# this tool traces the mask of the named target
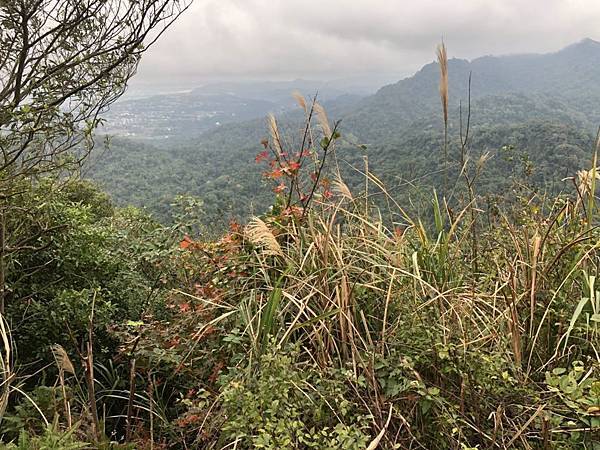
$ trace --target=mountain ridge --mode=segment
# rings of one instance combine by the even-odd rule
[[[600,42],[584,40],[552,53],[478,57],[472,60],[454,58],[449,61],[450,105],[450,155],[455,154],[459,125],[459,105],[462,100],[465,114],[469,74],[473,73],[471,113],[472,136],[481,148],[473,148],[473,158],[487,152],[500,157],[501,142],[517,146],[520,157],[535,161],[540,171],[532,177],[542,184],[548,177],[543,173],[556,173],[561,163],[553,153],[560,154],[570,171],[589,165],[588,146],[593,140],[592,134],[600,120]],[[261,139],[268,136],[266,120],[254,118],[248,121],[227,124],[194,137],[182,138],[175,145],[157,141],[158,148],[148,147],[135,152],[119,151],[118,146],[128,148],[137,144],[120,141],[109,159],[99,162],[92,174],[121,203],[133,202],[161,212],[165,217],[168,199],[185,192],[200,196],[209,210],[220,211],[217,220],[229,214],[242,218],[250,212],[243,207],[252,203],[257,211],[267,207],[271,197],[270,191],[261,180],[261,170],[253,163]],[[440,164],[440,146],[443,128],[439,92],[439,70],[437,62],[425,65],[412,76],[382,87],[373,95],[360,99],[350,99],[344,103],[324,102],[330,118],[340,121],[343,140],[338,156],[350,165],[361,165],[362,157],[356,144],[366,144],[371,168],[391,185],[391,190],[399,191],[398,174],[409,173],[427,174]],[[302,112],[279,114],[280,130],[293,132],[302,120]],[[153,184],[152,193],[145,195],[133,194],[147,189],[148,175],[155,171],[161,167],[161,174]],[[490,178],[497,180],[506,176],[506,165],[493,163]],[[435,179],[423,177],[422,188],[437,188]],[[118,189],[119,179],[127,178],[127,189]],[[138,159],[129,161],[128,152]]]

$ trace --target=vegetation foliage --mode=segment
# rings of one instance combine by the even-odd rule
[[[135,208],[117,208],[99,188],[53,169],[49,178],[12,170],[2,198],[2,288],[4,304],[0,326],[0,449],[264,448],[269,449],[495,449],[600,448],[600,335],[598,161],[599,141],[566,125],[528,124],[478,128],[470,122],[471,104],[468,100],[455,119],[450,104],[452,66],[440,50],[443,125],[447,132],[408,136],[430,152],[419,162],[426,171],[419,193],[400,196],[375,169],[393,157],[357,159],[351,171],[343,154],[352,142],[316,100],[295,95],[305,119],[295,135],[273,116],[250,170],[262,172],[264,189],[273,207],[242,224],[233,220],[219,237],[210,237],[199,201],[190,196],[178,197],[171,212],[172,224],[161,224]],[[568,156],[567,166],[552,159]]]

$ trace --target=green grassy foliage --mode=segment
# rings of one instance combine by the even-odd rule
[[[415,148],[430,148],[430,153],[410,153],[416,167],[427,169],[417,190],[401,196],[393,175],[393,152],[363,161],[351,178],[342,158],[348,143],[319,107],[304,103],[305,121],[298,136],[282,139],[285,127],[271,119],[261,158],[272,208],[243,226],[234,221],[218,239],[207,236],[201,203],[190,197],[179,197],[176,225],[160,226],[138,210],[114,208],[105,196],[84,182],[59,189],[48,182],[23,183],[11,200],[11,211],[21,212],[6,222],[16,249],[8,259],[7,326],[0,327],[2,383],[0,435],[7,448],[85,448],[86,442],[93,448],[312,449],[600,449],[600,253],[597,157],[599,142],[567,125],[527,124],[479,128],[471,140],[450,126],[448,162],[440,158],[440,134],[413,136]],[[389,172],[379,177],[377,167],[389,163]],[[554,181],[570,189],[552,189]]]

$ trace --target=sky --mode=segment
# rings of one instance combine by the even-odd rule
[[[450,56],[470,59],[484,55],[554,51],[587,37],[600,41],[600,0],[194,0],[193,5],[143,57],[136,81],[148,84],[180,81],[189,83],[227,79],[333,79],[353,75],[398,74],[398,79],[408,75],[434,59],[436,45],[444,38]]]

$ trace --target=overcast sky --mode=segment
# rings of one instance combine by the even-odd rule
[[[443,36],[450,56],[471,58],[487,54],[497,54],[554,51],[587,37],[600,41],[600,0],[195,0],[191,8],[144,57],[136,81],[147,83],[169,80],[195,80],[229,78],[254,78],[275,79],[310,78],[328,79],[346,75],[383,72],[404,75],[411,73],[434,59],[435,46]]]

